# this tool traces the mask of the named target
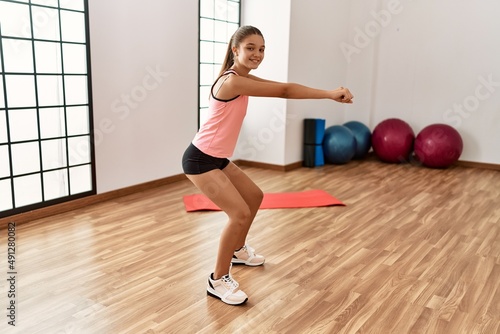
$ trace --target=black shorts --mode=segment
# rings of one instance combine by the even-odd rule
[[[223,169],[231,162],[226,158],[221,158],[213,157],[204,153],[201,151],[191,143],[184,153],[182,160],[182,164],[183,168],[185,174],[200,174],[216,169]]]

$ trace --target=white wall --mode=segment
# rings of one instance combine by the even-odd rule
[[[96,142],[97,192],[101,193],[182,173],[181,156],[197,130],[198,56],[198,0],[151,0],[146,3],[129,0],[89,1],[94,120]]]
[[[342,54],[342,58],[339,60],[340,66],[344,66],[347,70],[346,87],[352,90],[355,97],[355,103],[348,107],[348,111],[344,116],[344,122],[355,120],[359,121],[367,125],[371,124],[372,112],[372,101],[376,92],[377,69],[375,64],[378,53],[378,36],[381,32],[372,38],[366,35],[365,30],[370,29],[373,24],[377,25],[377,20],[374,19],[374,12],[379,13],[379,1],[368,1],[354,0],[350,2],[350,12],[347,32],[341,37],[341,41],[336,45]]]
[[[250,97],[248,111],[240,135],[237,147],[233,158],[281,165],[285,165],[285,155],[284,151],[286,127],[289,122],[287,115],[287,101],[283,99]],[[267,0],[242,1],[242,25],[252,25],[260,29],[264,36],[266,48],[264,60],[259,67],[253,74],[262,78],[275,81],[288,81],[288,65],[290,22],[290,0],[275,0],[271,2]]]
[[[338,46],[348,32],[350,5],[348,1],[314,0],[310,1],[292,0],[292,4],[290,24],[289,75],[289,81],[294,82],[321,89],[335,89],[341,86],[346,86],[347,67],[343,60],[343,55]],[[319,118],[326,119],[326,127],[343,121],[345,112],[350,112],[349,107],[330,100],[289,100],[287,112],[287,127],[285,153],[285,165],[303,160],[303,118]]]

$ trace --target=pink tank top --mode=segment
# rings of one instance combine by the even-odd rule
[[[208,117],[206,121],[199,129],[192,142],[196,147],[204,153],[217,158],[227,158],[232,156],[236,145],[243,121],[246,114],[248,102],[248,96],[244,96],[240,95],[230,100],[220,100],[214,97],[212,86],[209,102],[208,113]],[[228,73],[238,74],[235,71],[229,70],[222,75],[229,75]]]

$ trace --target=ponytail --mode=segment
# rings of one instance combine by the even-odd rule
[[[231,67],[234,63],[234,55],[232,51],[232,39],[234,38],[231,38],[230,43],[229,41],[223,64],[222,65],[221,70],[219,74],[219,77]]]

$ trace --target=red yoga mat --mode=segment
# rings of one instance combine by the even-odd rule
[[[310,191],[275,193],[265,193],[260,209],[287,208],[301,208],[314,207],[337,206],[344,206],[346,205],[328,193],[322,190],[308,190]],[[203,194],[184,195],[183,199],[185,206],[187,212],[200,211],[218,211],[222,210]]]

